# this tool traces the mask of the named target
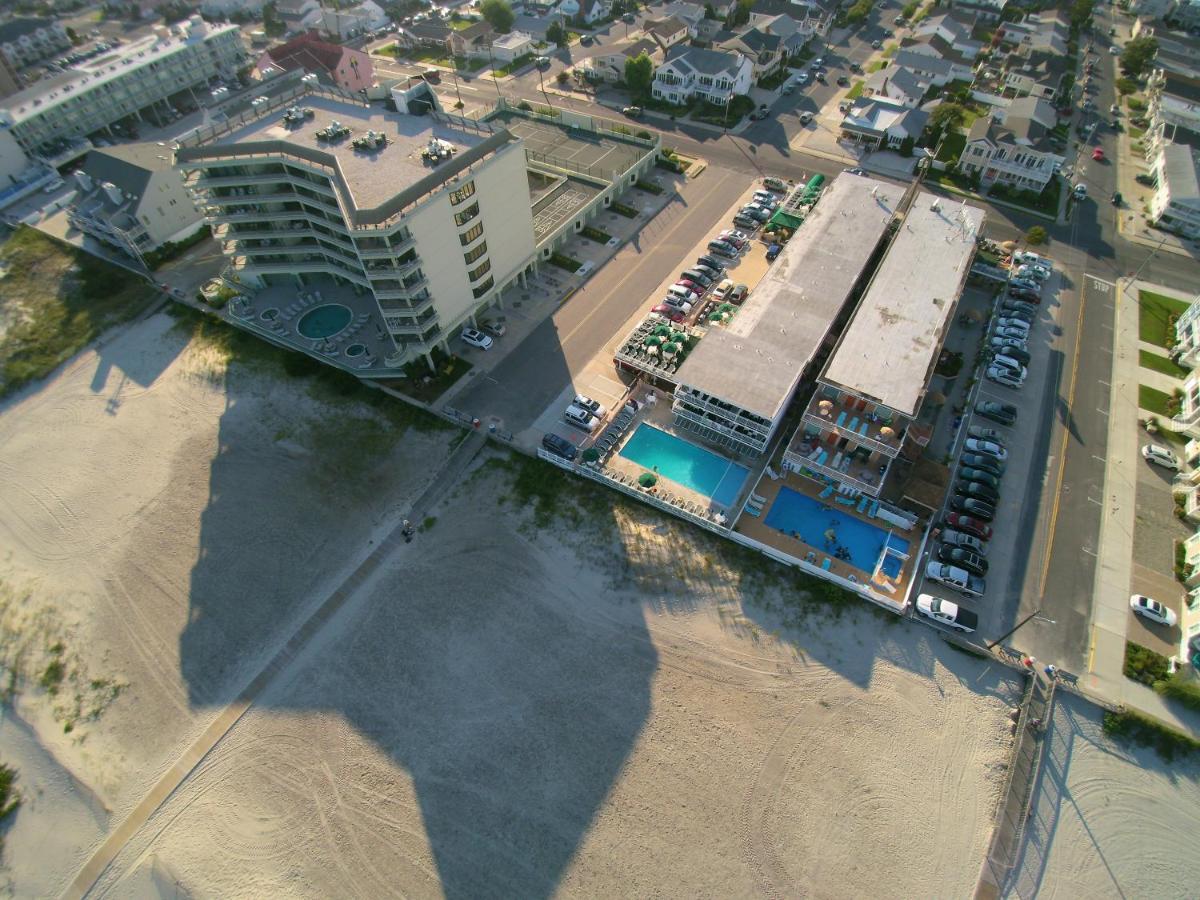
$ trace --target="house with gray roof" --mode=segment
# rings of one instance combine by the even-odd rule
[[[158,249],[168,242],[188,237],[203,225],[202,217],[187,192],[181,174],[173,167],[172,150],[153,142],[140,142],[90,150],[81,170],[76,174],[77,194],[67,219],[73,227],[143,263],[145,254]]]
[[[997,122],[1002,124],[1010,117],[1029,119],[1040,124],[1047,132],[1057,126],[1058,115],[1054,106],[1043,98],[1030,96],[1013,99],[1007,106],[998,106],[994,108],[993,117]]]
[[[686,42],[690,36],[689,25],[682,20],[672,15],[662,19],[648,20],[644,23],[643,29],[648,38],[656,42],[664,51],[677,44]]]
[[[988,117],[981,117],[972,124],[958,164],[960,171],[969,176],[977,175],[982,185],[1002,184],[1013,188],[1041,193],[1055,176],[1065,159],[1050,136],[1050,130],[1038,120],[1024,116],[1014,115],[1010,108],[1002,125]]]
[[[663,63],[656,69],[652,86],[652,96],[669,103],[681,105],[696,97],[718,105],[724,105],[734,96],[747,95],[753,82],[753,63],[744,53],[691,47],[679,45],[671,49]]]
[[[958,11],[974,14],[981,23],[988,24],[999,22],[1009,1],[1007,0],[950,0],[951,8]]]
[[[890,66],[872,74],[864,84],[863,95],[891,99],[905,107],[914,108],[919,105],[928,86],[923,85],[914,73],[902,67]]]
[[[1017,54],[1011,54],[1007,59],[1003,78],[1005,88],[1012,91],[1018,96],[1036,96],[1055,102],[1061,93],[1065,79],[1073,64],[1073,60],[1065,55],[1041,52],[1037,52],[1025,58]]]
[[[605,82],[614,83],[623,79],[626,60],[635,59],[644,52],[657,67],[662,63],[665,55],[660,45],[650,38],[641,38],[608,46],[603,52],[597,54],[590,59],[590,69],[594,77]]]
[[[845,115],[841,124],[842,138],[861,145],[870,150],[899,149],[906,139],[917,140],[929,120],[929,113],[923,110],[907,107],[897,101],[882,96],[861,97],[856,100]]]

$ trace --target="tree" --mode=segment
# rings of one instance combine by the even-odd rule
[[[82,42],[77,32],[72,28],[68,26],[65,31],[67,37],[73,45],[77,45]]]
[[[1123,96],[1134,93],[1138,87],[1137,83],[1134,79],[1123,76],[1116,79],[1114,84],[1119,94]]]
[[[515,21],[515,16],[511,7],[506,0],[482,0],[479,10],[484,19],[499,33],[508,33]]]
[[[906,136],[901,143],[898,151],[901,156],[909,159],[913,154],[915,142],[913,136]]]
[[[705,13],[704,18],[708,20],[715,20],[719,18],[713,4],[710,2],[705,4]]]
[[[269,36],[275,37],[282,36],[286,30],[286,25],[279,16],[277,12],[274,0],[263,5],[263,30]]]
[[[730,12],[727,24],[731,28],[745,24],[749,22],[751,8],[753,4],[753,0],[738,0],[736,7]]]
[[[566,70],[562,70],[557,75],[557,80],[560,85],[564,85],[569,81],[569,76]]]
[[[961,104],[951,101],[947,101],[938,105],[931,114],[928,125],[931,135],[939,137],[946,131],[957,127],[965,121],[966,111]]]
[[[1046,242],[1048,235],[1046,229],[1041,226],[1033,226],[1025,233],[1025,239],[1028,244],[1036,246]]]
[[[550,24],[546,31],[546,39],[561,48],[566,46],[568,42],[568,34],[559,21],[555,21]]]
[[[1094,0],[1074,0],[1070,9],[1070,21],[1073,28],[1077,31],[1083,28],[1087,23],[1091,19],[1094,5]]]
[[[1122,54],[1120,58],[1122,71],[1127,75],[1135,78],[1141,75],[1150,61],[1157,54],[1158,42],[1153,36],[1141,36],[1133,39],[1126,43]]]
[[[653,62],[644,50],[636,58],[626,59],[624,69],[624,80],[631,93],[636,97],[644,97],[649,95],[653,76]]]

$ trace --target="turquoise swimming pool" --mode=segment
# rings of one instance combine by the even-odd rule
[[[907,556],[910,545],[908,541],[885,530],[786,487],[782,487],[763,521],[766,525],[789,535],[796,535],[819,553],[835,555],[839,547],[846,551],[849,563],[862,571],[873,573],[885,547]],[[890,555],[884,562],[883,572],[890,577],[898,577],[901,568],[899,558]]]
[[[349,307],[339,304],[326,304],[315,308],[305,313],[299,320],[297,324],[297,330],[301,336],[310,339],[322,339],[334,336],[342,331],[350,324],[353,314]]]
[[[647,469],[655,471],[662,477],[710,498],[715,503],[727,508],[733,504],[749,473],[747,469],[705,449],[643,422],[621,449],[618,454]]]

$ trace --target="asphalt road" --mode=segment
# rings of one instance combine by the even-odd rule
[[[679,195],[574,294],[522,341],[519,349],[454,399],[454,406],[479,417],[498,417],[511,427],[521,428],[536,418],[640,308],[650,309],[653,290],[701,238],[717,227],[723,214],[747,187],[750,179],[711,169],[698,180],[687,183]]]

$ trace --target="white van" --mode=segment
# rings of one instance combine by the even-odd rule
[[[668,290],[668,294],[681,300],[691,303],[695,302],[698,298],[697,294],[680,285],[672,285]]]
[[[563,415],[564,421],[573,426],[589,432],[594,431],[600,422],[599,418],[588,411],[576,405],[571,405],[564,411]]]
[[[1026,377],[1026,368],[1014,358],[1001,354],[992,357],[991,364],[996,366],[1000,366],[1009,370],[1022,380]]]

